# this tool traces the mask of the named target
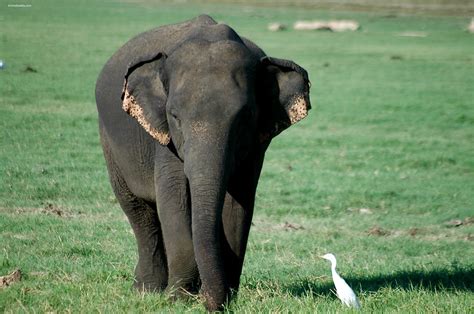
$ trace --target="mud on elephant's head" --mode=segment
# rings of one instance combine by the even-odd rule
[[[224,145],[234,143],[236,147],[268,142],[285,129],[304,118],[310,108],[309,92],[310,84],[307,72],[301,67],[291,61],[256,55],[244,44],[240,38],[216,42],[194,39],[185,42],[167,54],[161,52],[133,61],[126,71],[122,96],[124,110],[137,120],[146,131],[162,145],[167,145],[171,140],[182,158],[187,144],[195,140]]]

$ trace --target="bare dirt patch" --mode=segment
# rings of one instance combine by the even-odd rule
[[[296,231],[305,230],[305,227],[303,225],[286,221],[283,223],[278,224],[278,223],[262,220],[264,219],[255,219],[252,223],[252,228],[255,230],[266,232],[270,232],[274,231],[279,232],[283,230],[284,231]]]
[[[417,31],[405,31],[407,32],[402,32],[397,34],[398,36],[405,37],[418,37],[423,38],[428,36],[428,34],[427,32]]]
[[[16,269],[11,273],[5,276],[1,276],[0,279],[0,288],[4,288],[9,286],[16,282],[20,281],[22,276],[21,271],[20,269]]]
[[[419,234],[420,233],[420,229],[418,228],[411,228],[408,230],[408,234],[413,237]]]
[[[378,226],[374,226],[368,230],[367,233],[368,235],[377,236],[387,236],[391,234],[392,233],[388,230],[382,228]]]
[[[293,223],[285,222],[282,227],[283,229],[283,230],[287,231],[304,230],[305,228],[301,225]]]
[[[61,217],[65,216],[65,212],[62,209],[55,205],[48,203],[42,210],[43,213],[52,214]]]
[[[449,227],[457,227],[470,225],[474,223],[474,217],[467,217],[462,220],[461,219],[457,219],[451,220],[445,223],[446,226]]]
[[[354,212],[367,215],[373,213],[373,209],[367,208],[348,208],[347,210],[351,212]]]
[[[28,207],[8,208],[0,207],[0,211],[3,212],[13,214],[38,213],[43,214],[53,215],[59,217],[65,218],[75,216],[65,209],[57,205],[51,203],[47,203],[41,207]]]

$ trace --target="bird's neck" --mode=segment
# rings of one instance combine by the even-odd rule
[[[338,273],[337,274],[336,269],[335,267],[331,267],[331,271],[333,279],[336,278],[340,277]]]

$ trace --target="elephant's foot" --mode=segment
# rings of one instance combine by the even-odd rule
[[[156,276],[156,270],[147,272],[148,276],[143,274],[143,269],[138,268],[137,266],[133,287],[140,292],[162,292],[165,288],[167,284],[166,280],[162,280],[164,276]]]
[[[133,284],[133,288],[139,291],[140,292],[160,292],[164,290],[164,286],[162,282],[158,281],[146,281],[135,279],[134,283]]]
[[[225,301],[219,301],[208,293],[204,292],[201,292],[201,294],[204,299],[204,305],[208,312],[219,312],[224,310]]]
[[[228,292],[229,291],[225,292],[220,291],[220,293],[212,293],[206,290],[202,289],[200,290],[200,294],[204,299],[204,304],[206,308],[209,312],[212,312],[223,311],[225,306],[229,301],[230,297],[230,293]]]
[[[200,286],[200,282],[199,278],[190,280],[174,279],[170,279],[168,287],[167,286],[166,291],[170,298],[174,300],[181,299],[185,299],[194,298],[198,295]]]
[[[153,263],[153,258],[145,258],[141,255],[135,269],[135,276],[133,286],[136,289],[141,292],[162,292],[166,288],[167,284],[168,273],[166,268],[163,264]]]

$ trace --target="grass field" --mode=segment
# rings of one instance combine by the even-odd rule
[[[281,6],[285,7],[296,6],[312,9],[364,11],[366,12],[375,11],[388,13],[405,14],[411,14],[450,15],[471,17],[474,13],[474,2],[470,0],[396,0],[392,1],[376,0],[202,0],[202,2],[229,3],[250,4],[258,6],[265,6],[270,7]],[[136,2],[145,2],[148,0],[128,0]]]
[[[335,253],[339,261],[338,269],[359,295],[364,312],[455,312],[474,312],[474,35],[465,32],[469,19],[461,17],[437,17],[319,10],[299,7],[169,3],[156,6],[150,1],[23,1],[32,7],[8,7],[4,0],[0,12],[0,58],[6,63],[0,74],[0,277],[20,267],[23,280],[0,290],[0,312],[163,312],[204,311],[199,300],[173,303],[162,295],[138,294],[130,289],[137,255],[133,233],[112,194],[99,144],[94,94],[95,80],[106,59],[131,36],[158,25],[185,20],[203,12],[225,22],[260,45],[269,55],[291,59],[308,69],[312,83],[312,110],[309,117],[274,140],[267,154],[257,196],[256,212],[238,298],[229,305],[229,312],[307,312],[345,312],[332,292],[329,263],[316,257],[327,252]],[[298,19],[322,19],[351,18],[361,22],[362,30],[351,33],[266,31],[267,23],[278,21],[290,25]],[[399,36],[405,32],[424,32],[425,37]]]

